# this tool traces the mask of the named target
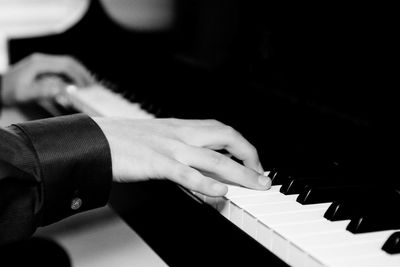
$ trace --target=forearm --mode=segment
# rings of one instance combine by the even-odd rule
[[[112,175],[110,154],[108,144],[103,134],[96,124],[89,117],[82,115],[75,115],[24,123],[12,126],[7,130],[0,130],[1,141],[0,161],[4,164],[0,165],[2,176],[0,180],[0,243],[3,243],[28,237],[35,231],[36,227],[52,223],[79,212],[105,205],[107,201],[111,185]]]

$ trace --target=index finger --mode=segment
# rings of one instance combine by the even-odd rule
[[[215,151],[206,148],[202,148],[191,146],[186,146],[183,148],[179,149],[175,156],[178,161],[199,170],[208,176],[220,181],[227,183],[232,183],[254,189],[263,190],[267,189],[271,186],[271,181],[268,177],[242,165],[223,155]]]
[[[238,159],[242,161],[245,166],[252,169],[261,174],[265,173],[264,172],[256,148],[246,139],[238,132],[229,126],[222,126],[218,127],[212,127],[211,129],[208,127],[203,127],[200,129],[196,129],[196,135],[190,135],[192,140],[189,140],[188,143],[192,145],[218,150],[225,149],[231,154]]]

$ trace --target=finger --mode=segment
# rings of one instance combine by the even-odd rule
[[[93,75],[82,64],[76,60],[70,57],[68,57],[64,60],[68,61],[64,64],[67,64],[69,69],[78,80],[79,78],[79,84],[76,84],[81,87],[86,87],[95,83],[96,82]]]
[[[179,184],[191,190],[210,196],[222,196],[226,194],[228,190],[226,185],[222,184],[215,180],[210,178],[203,175],[198,171],[175,160],[166,157],[162,160],[163,161],[159,160],[160,165],[159,166],[159,176],[166,178]]]
[[[36,93],[36,97],[41,98],[52,98],[60,94],[64,91],[68,84],[62,79],[56,76],[51,76],[53,77],[47,77],[35,82],[33,90],[29,90]]]
[[[73,81],[77,86],[84,87],[94,83],[94,79],[88,70],[84,66],[74,59],[70,57],[66,56],[51,56],[41,55],[39,56],[33,57],[31,64],[32,74],[36,76],[42,73],[59,73],[65,75]]]
[[[245,166],[250,168],[261,174],[265,173],[259,159],[258,153],[255,147],[248,141],[238,132],[231,127],[227,126],[214,128],[211,131],[210,128],[206,128],[203,130],[196,129],[196,135],[192,134],[188,136],[197,136],[197,137],[193,145],[203,147],[205,147],[216,150],[223,149],[227,150],[233,156],[242,161]],[[192,140],[188,140],[189,145]]]
[[[250,168],[248,168],[219,153],[209,149],[190,146],[187,146],[181,149],[176,155],[176,159],[181,162],[208,174],[212,174],[212,177],[220,180],[254,189],[263,190],[268,189],[271,185],[271,179],[257,172]]]

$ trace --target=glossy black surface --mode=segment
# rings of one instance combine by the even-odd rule
[[[368,187],[355,188],[354,192],[336,198],[327,210],[323,216],[327,219],[333,221],[349,219],[369,213],[375,214],[381,212],[390,211],[395,212],[396,203],[398,202],[398,192],[388,187],[376,187],[370,186]]]
[[[152,181],[127,185],[115,184],[111,197],[111,205],[118,213],[154,250],[169,266],[256,266],[262,263],[267,263],[271,266],[288,266],[276,256],[270,252],[256,241],[234,225],[209,205],[199,202],[172,183],[165,181]]]
[[[361,203],[358,207],[355,215],[351,216],[351,220],[346,229],[354,233],[360,233],[384,230],[400,229],[400,217],[398,213],[398,208],[400,204],[400,192],[392,189],[381,191],[381,194],[372,194]]]
[[[315,204],[322,203],[331,202],[345,198],[352,197],[356,194],[356,191],[360,188],[356,186],[319,186],[311,185],[304,188],[304,189],[299,195],[296,200],[301,204]]]
[[[400,232],[396,232],[392,234],[384,244],[382,248],[382,250],[383,250],[390,254],[400,254]]]

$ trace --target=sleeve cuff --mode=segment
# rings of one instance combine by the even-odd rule
[[[103,206],[107,203],[111,188],[112,178],[112,170],[110,149],[106,138],[97,124],[88,116],[80,114],[28,122],[16,125],[30,141],[37,155],[41,168],[44,196],[44,204],[41,211],[42,217],[41,225],[47,225],[79,212]]]
[[[1,116],[2,104],[2,78],[3,80],[1,73],[0,76],[0,114]]]

